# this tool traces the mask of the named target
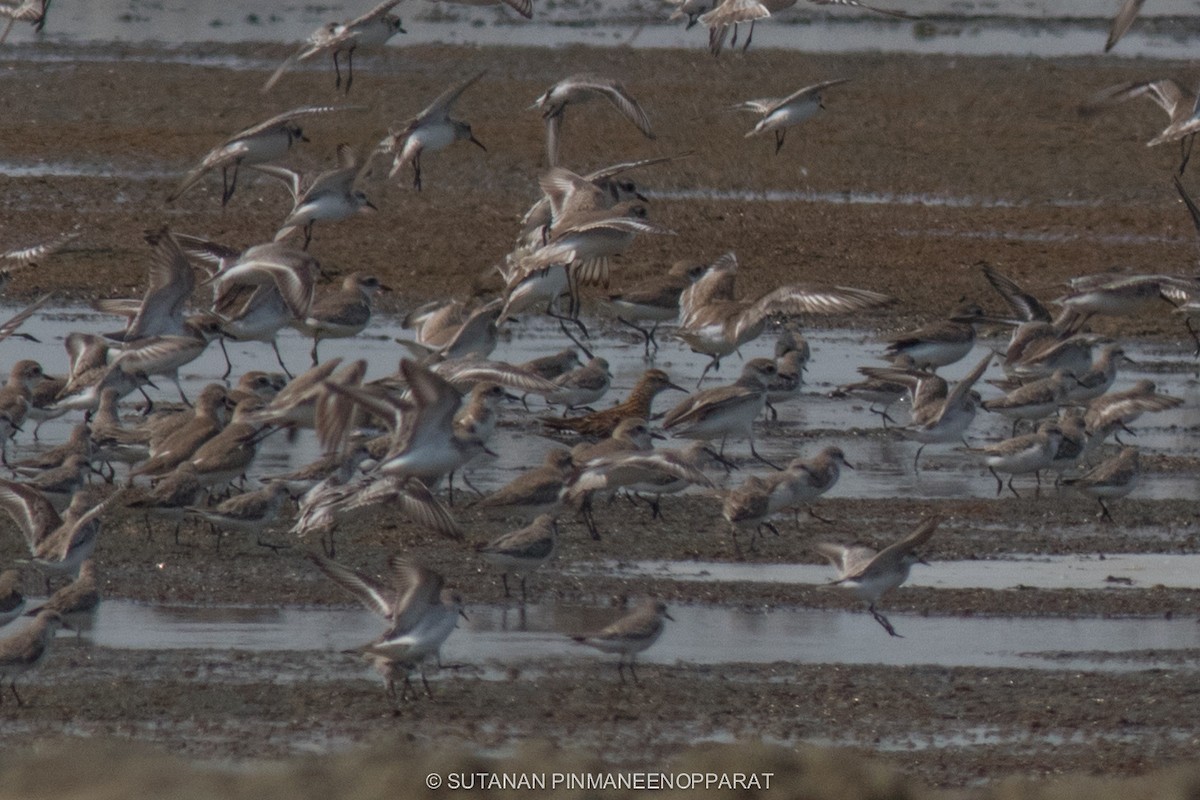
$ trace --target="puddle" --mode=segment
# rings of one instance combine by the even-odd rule
[[[855,10],[798,7],[755,29],[755,46],[814,52],[897,52],[984,55],[1068,56],[1101,54],[1112,8],[1083,0],[980,4],[941,0],[910,0],[899,4],[922,20],[890,19]],[[125,0],[55,0],[45,31],[39,38],[27,24],[14,27],[10,43],[158,42],[170,45],[203,42],[301,42],[320,24],[353,15],[347,8],[314,4],[277,5],[268,12],[255,0],[197,0],[193,2],[142,3]],[[689,31],[666,21],[667,11],[660,3],[604,0],[592,2],[535,3],[535,19],[527,22],[506,10],[437,3],[409,3],[400,10],[408,33],[393,40],[392,46],[403,47],[426,43],[556,46],[585,45],[704,49],[705,38],[702,26]],[[1194,53],[1200,33],[1194,19],[1195,6],[1185,0],[1164,0],[1146,11],[1114,52],[1114,56],[1189,59]]]
[[[912,461],[917,445],[882,432],[878,417],[857,401],[834,400],[825,396],[834,386],[860,379],[855,369],[883,350],[881,342],[858,331],[807,331],[813,353],[803,397],[779,407],[779,423],[758,423],[756,434],[759,450],[776,463],[811,454],[826,444],[839,444],[856,470],[846,470],[828,496],[882,498],[904,493],[930,498],[993,497],[996,484],[975,455],[956,445],[929,446],[922,457],[922,472],[913,474]],[[1200,385],[1191,377],[1195,362],[1158,344],[1129,346],[1130,357],[1148,364],[1119,375],[1117,388],[1149,375],[1163,391],[1186,398],[1182,408],[1141,418],[1135,425],[1138,445],[1148,452],[1180,453],[1180,435],[1200,428]],[[540,463],[549,444],[538,432],[532,416],[554,412],[531,398],[531,415],[515,403],[502,408],[502,425],[492,446],[499,458],[486,457],[469,468],[472,482],[484,492],[508,482],[531,464]],[[41,343],[21,343],[22,356],[39,360],[52,375],[66,368],[62,339],[71,330],[98,333],[119,328],[119,320],[82,309],[56,309],[35,315],[22,330],[39,338]],[[405,352],[392,338],[407,335],[394,318],[380,317],[373,321],[370,336],[322,342],[322,357],[367,358],[369,379],[393,373]],[[646,367],[640,343],[593,323],[595,353],[608,359],[615,379],[607,403],[624,396]],[[564,347],[560,330],[531,317],[492,356],[517,363]],[[316,441],[309,430],[289,444],[284,437],[268,437],[262,444],[255,471],[265,473],[298,467],[318,457]],[[1133,496],[1143,498],[1170,498],[1200,494],[1200,473],[1147,474]],[[707,361],[661,335],[663,345],[656,365],[690,388]],[[192,398],[204,384],[219,378],[225,367],[219,347],[211,346],[184,370],[180,380]],[[276,368],[269,344],[229,342],[235,376],[250,368]],[[290,328],[279,334],[279,349],[293,373],[308,366],[311,342]],[[1007,438],[1011,424],[1002,417],[981,413],[970,433],[975,445]],[[66,440],[79,415],[70,414],[42,425],[40,448]],[[732,381],[740,370],[741,361],[730,356],[706,387]],[[772,354],[774,338],[767,335],[743,348],[745,359]],[[945,371],[950,379],[967,372],[983,352],[981,344],[972,355]],[[744,463],[749,452],[745,442],[730,440],[725,452]],[[178,397],[172,385],[164,380],[152,397],[172,402]],[[666,411],[680,397],[669,391],[656,403],[656,412]],[[758,465],[746,463],[747,468],[716,480],[740,482]],[[18,437],[17,457],[34,449],[29,433]],[[1033,485],[1032,477],[1015,481],[1023,496]],[[682,446],[685,440],[670,440],[658,446]],[[1000,377],[1000,368],[993,366],[987,377]],[[893,416],[901,421],[905,412],[893,409]],[[998,391],[984,386],[985,397]],[[136,393],[126,400],[142,403]]]
[[[966,197],[933,194],[864,192],[860,191],[822,192],[807,190],[752,190],[701,188],[655,190],[646,193],[648,198],[678,201],[697,200],[709,200],[739,202],[807,202],[840,205],[874,205],[929,206],[955,208],[1015,208],[1035,205],[1032,201],[1017,201],[1000,198]],[[1048,205],[1060,207],[1099,207],[1099,202],[1060,198],[1047,201],[1037,201],[1037,205]]]
[[[1000,590],[1026,588],[1054,590],[1146,587],[1196,588],[1200,567],[1200,554],[1173,555],[1157,554],[1116,554],[1101,558],[1093,556],[1020,556],[991,560],[934,561],[928,566],[915,564],[905,585],[942,589],[971,589]],[[607,573],[685,581],[827,585],[836,577],[832,568],[826,565],[806,564],[760,564],[677,561],[644,561],[633,563],[606,562],[600,568]]]
[[[674,606],[662,638],[638,659],[663,664],[776,663],[926,665],[1120,671],[1181,666],[1178,651],[1200,647],[1200,627],[1191,619],[1023,619],[928,617],[894,614],[889,617],[904,638],[891,638],[864,612],[777,609],[766,612],[703,606]],[[369,642],[383,630],[382,622],[365,610],[239,607],[159,607],[118,600],[104,600],[84,638],[96,646],[127,650],[300,651],[335,652]],[[487,606],[468,606],[469,621],[462,621],[443,649],[443,661],[481,667],[517,665],[535,666],[547,659],[607,658],[570,640],[565,634],[601,627],[619,614],[611,609],[532,605],[525,610]],[[1112,658],[1112,654],[1155,651],[1140,658]],[[501,677],[504,670],[485,670],[484,676]],[[254,667],[250,659],[240,669]],[[66,630],[59,636],[73,638]]]

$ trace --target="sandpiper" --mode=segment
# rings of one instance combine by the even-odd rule
[[[478,501],[477,506],[518,511],[531,516],[551,510],[558,506],[564,482],[573,470],[574,466],[569,449],[556,447],[547,451],[542,465],[522,473],[504,486]]]
[[[607,392],[612,381],[612,377],[607,359],[594,357],[584,366],[555,378],[554,383],[559,387],[558,391],[545,396],[546,402],[553,405],[564,405],[565,411],[582,406],[587,406],[603,397]]]
[[[235,408],[230,422],[218,433],[198,448],[187,461],[195,468],[198,480],[205,487],[219,486],[234,480],[243,475],[257,454],[257,446],[263,435],[263,426],[250,420],[262,402],[255,398],[240,401]]]
[[[737,24],[749,21],[751,25],[749,33],[743,47],[743,52],[748,49],[752,39],[755,21],[795,6],[797,0],[721,0],[715,3],[712,10],[701,15],[699,21],[709,27],[709,50],[715,55],[719,55],[731,27],[733,28],[732,48],[737,44]],[[906,18],[910,16],[904,12],[870,6],[855,0],[808,0],[816,5],[835,5],[855,7],[891,16]]]
[[[1139,481],[1141,473],[1138,448],[1125,446],[1118,453],[1077,478],[1064,479],[1062,483],[1096,498],[1101,508],[1101,519],[1112,522],[1112,516],[1104,500],[1124,497],[1131,493]]]
[[[731,434],[749,439],[751,455],[767,464],[771,463],[757,452],[754,445],[753,422],[762,412],[765,406],[767,385],[778,372],[773,359],[757,358],[746,362],[739,379],[733,384],[697,392],[684,399],[666,414],[663,421],[664,429],[679,437],[711,440],[719,437],[722,441],[718,452],[722,457],[725,441]]]
[[[1094,450],[1111,434],[1129,430],[1128,426],[1144,413],[1170,410],[1183,404],[1184,399],[1158,393],[1155,384],[1150,380],[1142,379],[1126,390],[1106,394],[1091,401],[1085,413],[1084,419],[1089,438],[1089,452]]]
[[[51,0],[21,0],[15,5],[0,5],[0,16],[6,17],[7,21],[3,30],[0,34],[0,44],[4,43],[13,25],[18,21],[30,23],[36,33],[41,33],[44,27],[46,16]]]
[[[339,55],[346,52],[347,72],[345,91],[349,93],[353,79],[353,55],[359,45],[382,45],[399,33],[406,33],[399,16],[389,13],[402,0],[383,0],[364,14],[347,21],[326,23],[314,31],[296,53],[288,57],[270,77],[262,88],[263,92],[269,91],[286,71],[295,64],[326,52],[331,52],[335,71],[335,89],[340,88],[342,82],[339,61]]]
[[[375,276],[360,272],[345,276],[339,290],[328,293],[314,300],[306,317],[297,324],[298,329],[313,338],[313,346],[310,354],[313,366],[318,363],[318,345],[323,338],[347,338],[356,336],[363,331],[370,322],[372,310],[372,300],[380,292],[388,292],[392,290]]]
[[[651,504],[654,517],[661,517],[659,498],[662,494],[680,491],[690,484],[713,488],[713,483],[696,464],[699,460],[699,450],[647,452],[647,448],[635,448],[594,455],[579,462],[579,467],[566,483],[563,492],[563,501],[579,510],[594,540],[601,538],[592,513],[592,496],[598,492],[614,493],[622,488],[634,493],[643,490],[656,495]]]
[[[833,314],[884,306],[893,302],[892,298],[884,294],[849,287],[794,284],[777,288],[752,301],[733,299],[738,262],[734,253],[727,253],[711,264],[703,275],[683,292],[680,299],[681,321],[676,335],[696,352],[709,355],[712,359],[702,372],[698,386],[710,369],[719,367],[720,359],[762,334],[771,316],[796,316],[806,314]]]
[[[971,389],[989,366],[992,356],[990,352],[951,390],[943,379],[935,374],[884,368],[867,368],[860,371],[872,378],[898,381],[908,385],[913,398],[910,423],[898,429],[905,436],[921,443],[913,459],[914,470],[919,470],[919,458],[926,445],[933,443],[944,443],[959,440],[965,433],[975,418],[980,396]]]
[[[461,83],[445,91],[418,115],[405,123],[403,128],[391,128],[388,135],[378,145],[377,152],[394,155],[393,164],[387,177],[392,178],[408,163],[412,166],[414,173],[413,185],[419,192],[422,187],[421,158],[423,154],[437,152],[460,140],[466,140],[486,151],[486,147],[474,136],[470,124],[450,117],[453,106],[460,96],[483,76],[485,72],[481,71]]]
[[[1147,147],[1179,139],[1181,146],[1181,162],[1177,173],[1183,173],[1190,158],[1194,135],[1200,127],[1195,118],[1196,93],[1183,89],[1172,79],[1157,79],[1146,81],[1132,81],[1108,87],[1097,93],[1079,108],[1080,113],[1086,116],[1094,114],[1126,100],[1145,95],[1153,100],[1169,117],[1169,124],[1147,143]],[[1124,18],[1124,28],[1128,27],[1143,0],[1127,0],[1114,24],[1114,34],[1117,29],[1117,23]],[[1110,42],[1115,43],[1115,39],[1110,35]],[[1126,14],[1132,8],[1132,13]]]
[[[815,548],[837,568],[839,575],[834,584],[848,588],[859,598],[868,602],[868,609],[877,622],[893,637],[900,636],[885,616],[874,608],[884,594],[907,581],[912,564],[925,562],[915,550],[930,539],[941,521],[936,517],[924,521],[908,536],[878,552],[866,547],[849,547],[828,543],[818,543]]]
[[[235,191],[240,167],[264,164],[283,158],[297,141],[306,141],[297,120],[304,117],[343,110],[333,106],[309,106],[289,110],[234,134],[210,151],[201,161],[199,165],[187,174],[176,189],[166,199],[171,203],[196,184],[211,170],[221,169],[223,182],[222,205],[226,205]]]
[[[969,354],[975,343],[976,337],[975,323],[983,317],[983,312],[977,303],[963,303],[958,306],[949,318],[933,322],[913,330],[894,335],[888,338],[887,354],[891,358],[904,353],[912,358],[917,368],[932,370],[955,363]]]
[[[1013,436],[1015,436],[1018,424],[1023,420],[1036,421],[1055,414],[1060,405],[1066,403],[1071,385],[1078,383],[1073,376],[1065,374],[1062,369],[1057,369],[1050,376],[1032,381],[1014,389],[1003,397],[984,401],[980,405],[987,411],[998,413],[1013,420]]]
[[[94,558],[88,558],[81,563],[78,576],[74,581],[60,588],[42,605],[26,613],[26,616],[35,616],[46,610],[57,613],[68,626],[76,631],[77,638],[82,635],[83,629],[95,614],[101,600],[97,585]]]
[[[197,399],[192,417],[181,425],[154,448],[149,459],[133,468],[129,476],[157,476],[164,475],[192,457],[200,447],[219,433],[226,425],[227,396],[225,388],[219,384],[214,383],[206,386]]]
[[[85,491],[78,492],[57,526],[47,526],[42,539],[34,541],[30,549],[32,557],[27,562],[44,573],[48,585],[50,574],[66,574],[76,577],[82,563],[91,556],[102,528],[100,516],[111,502],[122,496],[124,490],[119,489],[97,503]],[[16,506],[7,502],[7,498],[0,498],[0,502],[15,518]],[[29,510],[25,513],[33,513],[34,504],[21,503]],[[25,529],[28,535],[38,533],[30,527]]]
[[[641,333],[645,339],[645,355],[649,358],[651,346],[657,352],[658,344],[653,337],[660,323],[673,321],[678,318],[680,309],[680,297],[685,289],[701,277],[707,268],[706,264],[690,261],[680,261],[673,264],[666,273],[652,276],[627,290],[608,294],[607,303],[615,310],[617,320]],[[648,330],[638,325],[637,322],[653,322],[652,327]]]
[[[653,446],[653,438],[646,419],[636,417],[626,417],[618,423],[610,436],[595,443],[585,443],[576,445],[571,451],[572,462],[579,469],[594,459],[605,457],[617,453],[650,451]]]
[[[624,672],[626,660],[635,683],[639,683],[634,666],[636,655],[647,649],[657,641],[664,628],[664,620],[675,620],[670,615],[664,602],[648,598],[634,610],[598,631],[570,635],[573,640],[606,652],[619,654],[618,669],[621,682],[625,683]]]
[[[212,524],[216,529],[244,533],[255,533],[258,546],[268,547],[277,552],[282,546],[263,541],[261,534],[275,522],[289,497],[286,483],[272,482],[262,489],[235,495],[211,508],[191,506],[184,510]],[[217,542],[218,550],[220,545],[220,533]]]
[[[779,417],[775,405],[798,398],[803,382],[803,375],[809,357],[807,351],[791,350],[776,358],[776,375],[767,385],[766,409],[770,414],[773,421]]]
[[[307,250],[312,238],[313,228],[317,221],[340,221],[360,213],[374,212],[377,208],[355,184],[369,162],[361,165],[357,156],[348,145],[340,144],[337,149],[337,166],[315,176],[307,188],[302,188],[302,174],[283,168],[266,165],[255,166],[257,170],[284,180],[291,192],[294,202],[293,209],[281,224],[274,238],[278,242],[300,230],[305,235],[302,249]]]
[[[580,417],[565,418],[545,417],[538,418],[546,428],[559,431],[570,431],[586,436],[597,438],[610,436],[622,420],[632,417],[647,419],[651,416],[653,399],[661,392],[670,389],[687,391],[671,381],[669,375],[661,369],[649,369],[641,376],[625,400],[612,407]]]
[[[18,676],[35,667],[44,657],[49,648],[49,643],[54,637],[58,628],[63,622],[62,617],[55,611],[47,609],[39,613],[33,624],[8,637],[0,640],[0,681],[11,674],[10,689],[19,706],[23,706],[24,702],[16,689],[16,681]],[[0,692],[0,701],[4,696]]]
[[[1005,484],[997,471],[1009,474],[1008,487],[1015,497],[1021,497],[1012,484],[1013,477],[1019,474],[1035,473],[1040,491],[1040,471],[1051,467],[1063,438],[1063,433],[1057,425],[1051,424],[1040,427],[1035,433],[1016,436],[981,449],[981,454],[991,473],[997,482],[997,497],[1002,493]]]
[[[547,164],[552,167],[558,164],[559,143],[561,128],[567,107],[600,98],[606,99],[627,119],[631,122],[649,139],[655,138],[649,118],[643,109],[620,82],[604,76],[577,74],[560,80],[534,101],[530,108],[540,110],[546,125],[546,142]]]
[[[827,88],[848,82],[849,79],[831,79],[800,89],[785,97],[751,100],[732,106],[730,110],[747,111],[761,115],[760,121],[746,134],[746,138],[768,132],[773,132],[775,140],[775,153],[779,152],[783,145],[787,129],[811,118],[824,108],[822,94]]]
[[[1104,51],[1109,52],[1131,27],[1139,12],[1145,0],[1123,0],[1112,22],[1108,36],[1106,40]]]
[[[476,550],[485,561],[501,569],[505,597],[511,596],[507,579],[510,572],[518,574],[521,582],[521,603],[526,603],[526,579],[528,574],[552,558],[555,552],[558,527],[556,518],[548,514],[541,514],[529,526],[503,534],[484,544],[477,546]]]
[[[153,249],[153,255],[148,265],[147,288],[140,301],[100,299],[92,304],[100,312],[122,314],[129,318],[123,331],[106,334],[107,338],[123,342],[133,342],[142,338],[164,335],[180,335],[185,333],[185,308],[190,299],[196,284],[194,270],[179,242],[166,228],[148,232],[144,238]]]

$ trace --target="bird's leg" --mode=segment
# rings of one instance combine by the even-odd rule
[[[812,505],[808,505],[807,508],[808,514],[815,519],[826,524],[833,524],[832,520],[822,517],[816,513]]]
[[[720,363],[720,357],[713,354],[709,363],[705,367],[697,383],[697,388],[701,385],[706,375],[711,368],[719,371]]]
[[[224,339],[224,336],[218,338],[219,343],[226,363],[226,369],[221,378],[223,380],[227,380],[232,371],[232,364],[228,354]]]
[[[633,656],[631,655],[629,662],[629,671],[633,678],[635,685],[640,686],[640,680],[637,675],[635,667],[635,661]]]
[[[1179,176],[1183,174],[1190,159],[1194,143],[1195,134],[1184,137],[1180,142],[1181,146],[1181,162],[1178,171]]]
[[[786,134],[786,129],[775,129],[775,137],[776,143],[775,152],[776,156],[783,146]]]
[[[507,598],[511,596],[509,587],[507,579],[507,573],[502,573],[502,582],[504,590],[504,596]]]
[[[138,390],[146,400],[146,405],[143,411],[143,416],[149,415],[153,409],[153,402],[145,390],[143,386],[139,385]]]
[[[185,405],[190,407],[193,405],[187,397],[180,382],[177,374],[172,376],[172,380],[176,386],[181,400]]]
[[[919,473],[919,459],[921,454],[925,447],[925,444],[922,444],[918,449],[914,457],[913,463],[914,469],[914,473]]]
[[[423,686],[425,690],[427,698],[432,699],[433,696],[430,685],[428,681],[423,668],[420,668],[419,672]]]
[[[411,162],[414,170],[414,179],[413,186],[418,191],[422,191],[422,184],[420,160],[421,153],[418,149]]]
[[[1196,349],[1193,354],[1193,357],[1200,357],[1200,336],[1191,323],[1190,317],[1186,316],[1184,318],[1186,327],[1196,346]]]
[[[778,420],[778,413],[776,408],[768,401],[764,404],[766,409],[769,413],[771,423]]]
[[[751,19],[750,28],[746,40],[742,48],[743,53],[747,51],[751,43],[754,30],[755,26],[755,21]]]
[[[311,364],[314,368],[319,363],[318,354],[319,337],[314,336],[313,341],[313,345],[310,352]]]
[[[309,220],[304,227],[304,243],[301,249],[307,251],[312,239],[313,228],[315,224],[315,220]]]
[[[997,481],[997,485],[996,496],[999,496],[1002,492],[1004,486],[1003,481],[992,467],[989,466],[989,471]]]
[[[645,357],[650,358],[650,347],[653,340],[653,332],[645,329],[619,316],[618,315],[617,321],[639,332],[644,338]],[[657,350],[656,342],[655,346]]]
[[[10,684],[10,689],[13,695],[16,700],[19,707],[23,707],[24,703],[22,699],[17,691],[16,686],[16,676],[14,676]]]
[[[1041,482],[1040,477],[1040,470],[1035,470],[1035,478],[1036,484],[1035,493],[1035,497],[1040,497]]]
[[[232,176],[228,186],[223,192],[222,203],[222,207],[226,206],[236,189],[239,172],[240,161],[234,161]]]
[[[348,74],[345,89],[345,93],[348,94],[351,88],[354,75],[353,72],[353,55],[355,48],[351,47],[347,54],[347,60]]]
[[[894,628],[886,617],[875,609],[873,604],[871,604],[868,609],[877,622],[887,631],[889,635],[898,638],[905,638],[896,632]]]
[[[881,418],[883,427],[886,431],[889,422],[895,425],[895,420],[888,414],[887,409],[879,410],[870,405],[868,409],[871,413],[878,414]]]
[[[750,436],[750,449],[752,456],[756,459],[778,471],[782,471],[783,468],[777,465],[759,454],[755,448],[753,436]]]
[[[1007,485],[1009,489],[1015,497],[1020,498],[1019,494],[1013,486],[1013,482],[1015,475],[1009,477]]]
[[[526,591],[526,576],[522,574],[521,579],[521,602],[522,608],[526,603],[527,596]]]
[[[284,373],[288,378],[290,380],[294,378],[286,366],[283,360],[276,341],[273,337],[271,341],[271,345],[276,356],[277,361]]]
[[[340,72],[339,59],[338,59],[340,51],[335,49],[332,55],[333,65],[334,63],[336,77],[335,82],[335,89],[341,88],[341,76]]]
[[[1114,522],[1113,518],[1107,506],[1104,502],[1102,498],[1097,498],[1099,504],[1102,510],[1100,517],[1101,521],[1107,521],[1111,523]]]

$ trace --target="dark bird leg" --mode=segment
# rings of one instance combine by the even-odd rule
[[[355,48],[351,47],[347,54],[347,62],[348,72],[345,89],[347,95],[350,91],[354,75],[353,70],[353,55]]]
[[[224,337],[219,337],[218,339],[226,364],[226,369],[221,378],[223,380],[227,380],[232,370],[232,364],[228,354],[224,339]]]
[[[421,191],[422,185],[420,159],[421,153],[418,149],[418,151],[411,161],[414,171],[414,177],[413,186],[417,191]]]
[[[1097,498],[1099,504],[1102,510],[1100,517],[1102,521],[1114,522],[1113,518],[1107,506],[1104,502],[1102,498]]]
[[[919,473],[919,459],[921,454],[925,447],[925,444],[922,444],[918,449],[914,457],[913,464],[915,473]]]
[[[276,340],[272,338],[271,344],[280,366],[283,371],[289,380],[294,378],[294,377],[287,368],[280,353]]]
[[[898,634],[888,619],[882,614],[876,610],[872,603],[868,609],[877,622],[887,631],[889,635],[898,638],[905,638]]]
[[[989,471],[997,481],[997,485],[996,496],[998,496],[1002,493],[1004,486],[1003,481],[993,468],[989,466]]]
[[[340,51],[335,49],[332,55],[333,65],[334,63],[336,77],[335,82],[335,89],[341,88],[341,78],[339,62],[339,55]]]
[[[786,134],[786,129],[775,129],[775,142],[776,140],[775,154],[777,155],[784,143]]]

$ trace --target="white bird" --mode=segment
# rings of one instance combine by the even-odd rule
[[[758,114],[762,117],[752,130],[745,134],[747,138],[770,131],[774,133],[777,154],[783,145],[787,128],[797,125],[815,116],[824,109],[822,93],[827,88],[848,82],[849,79],[832,79],[802,88],[784,98],[769,98],[746,101],[731,107],[730,110],[749,111]]]
[[[423,154],[439,151],[460,140],[466,140],[486,151],[486,147],[475,137],[468,122],[453,119],[449,116],[454,104],[463,93],[485,74],[481,71],[441,94],[417,116],[406,122],[403,128],[389,130],[389,134],[379,143],[377,151],[384,154],[393,154],[395,159],[387,177],[393,178],[405,164],[411,164],[414,171],[414,186],[418,191],[422,189],[421,160]]]
[[[569,105],[577,105],[599,98],[607,99],[626,118],[631,122],[649,139],[655,138],[649,118],[642,108],[621,83],[613,79],[597,75],[577,74],[560,80],[535,100],[530,108],[540,110],[546,125],[547,164],[551,167],[558,165],[559,138],[566,109]]]

